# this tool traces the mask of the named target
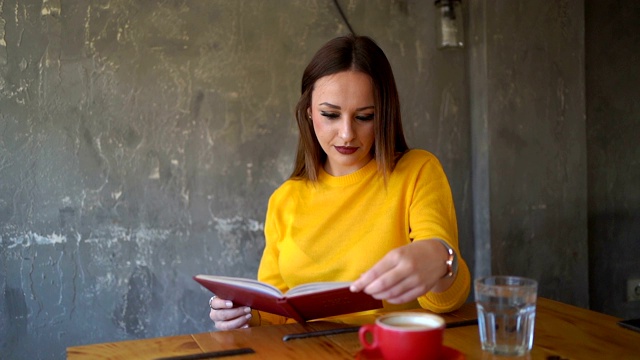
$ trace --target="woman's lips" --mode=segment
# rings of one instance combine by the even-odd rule
[[[355,153],[358,149],[358,147],[340,146],[335,146],[335,149],[340,153],[345,155],[349,155]]]

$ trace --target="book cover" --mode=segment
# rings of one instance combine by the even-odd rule
[[[252,307],[254,309],[292,318],[300,322],[326,317],[382,308],[382,301],[375,299],[363,292],[354,293],[349,290],[350,282],[324,282],[305,284],[292,288],[284,294],[278,289],[268,284],[251,279],[232,277],[205,275],[195,275],[193,279],[222,299],[232,300],[234,304]]]

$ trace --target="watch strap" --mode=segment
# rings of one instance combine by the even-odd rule
[[[447,272],[441,277],[443,278],[452,277],[456,275],[457,269],[456,262],[457,258],[457,255],[454,249],[447,243],[444,240],[438,239],[437,240],[444,245],[447,250],[448,254],[448,257],[445,263],[447,267]]]

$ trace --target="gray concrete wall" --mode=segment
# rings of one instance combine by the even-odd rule
[[[582,1],[535,2],[531,1],[470,2],[470,65],[471,113],[474,162],[476,253],[479,266],[477,274],[511,274],[532,277],[540,282],[539,295],[582,306],[588,306],[587,186],[584,66],[584,11]]]
[[[640,52],[640,2],[633,0],[618,1],[612,9],[610,2],[588,0],[585,7],[586,23],[587,113],[589,217],[590,281],[590,304],[592,308],[624,318],[640,318],[640,302],[627,302],[627,279],[640,279],[640,136]],[[615,16],[610,16],[613,9]]]
[[[190,278],[199,272],[254,277],[263,245],[263,221],[268,195],[289,175],[297,137],[293,117],[302,70],[316,49],[327,40],[348,31],[332,1],[195,0],[160,2],[154,1],[0,0],[0,358],[64,359],[66,346],[213,330],[206,303],[210,295]],[[627,42],[637,44],[637,22],[628,17],[618,28],[609,18],[620,13],[603,10],[597,1],[555,1],[551,2],[498,0],[464,2],[468,46],[462,51],[436,51],[433,2],[418,0],[339,0],[355,31],[372,36],[386,52],[394,68],[401,95],[405,127],[410,146],[431,150],[440,158],[449,177],[457,207],[462,251],[474,274],[509,273],[539,278],[541,295],[623,316],[640,315],[606,285],[637,270],[638,219],[637,124],[637,66]],[[606,45],[613,42],[615,52],[630,59],[610,62]],[[606,25],[613,31],[609,38],[584,31]],[[625,7],[638,12],[633,0],[624,0]],[[616,126],[611,126],[609,114],[615,114]]]
[[[0,308],[0,358],[63,358],[66,346],[213,330],[206,313],[209,294],[190,278],[199,272],[254,277],[263,245],[263,222],[268,196],[290,173],[297,136],[293,118],[303,68],[321,43],[348,31],[332,1],[140,1],[136,0],[74,1],[0,0]],[[439,156],[451,180],[459,217],[462,248],[473,266],[471,220],[468,103],[465,85],[464,52],[439,53],[434,47],[433,3],[421,1],[360,1],[341,2],[354,30],[374,37],[390,57],[401,93],[406,130],[411,146],[428,149]]]

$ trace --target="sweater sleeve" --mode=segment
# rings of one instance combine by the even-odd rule
[[[259,267],[257,276],[257,280],[273,285],[285,293],[288,289],[280,273],[279,258],[280,254],[279,247],[280,232],[278,228],[278,212],[280,199],[279,195],[280,193],[277,189],[272,195],[269,201],[267,209],[264,232],[265,236],[265,246]]]
[[[465,303],[470,291],[470,273],[466,263],[462,258],[460,258],[457,276],[452,285],[445,291],[440,293],[430,292],[418,298],[421,307],[437,313],[441,313],[453,311],[459,308]]]
[[[450,186],[443,169],[437,158],[430,154],[429,158],[425,161],[417,175],[409,211],[410,237],[412,241],[431,239],[440,239],[446,242],[455,250],[458,257],[458,272],[452,285],[446,290],[440,293],[430,292],[418,298],[419,303],[424,308],[436,312],[445,312],[452,311],[460,307],[466,300],[470,291],[470,272],[460,253],[458,242],[457,222],[454,204]]]

